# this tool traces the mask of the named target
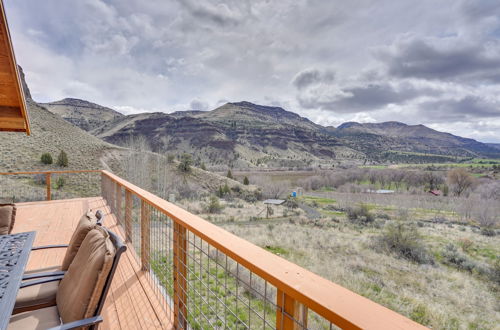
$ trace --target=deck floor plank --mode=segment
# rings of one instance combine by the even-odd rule
[[[127,252],[122,256],[110,289],[103,311],[104,321],[99,329],[151,329],[155,328],[172,329],[172,324],[169,316],[172,314],[165,311],[167,305],[164,300],[156,294],[152,283],[148,280],[145,272],[141,270],[136,260],[135,252],[129,243]],[[37,231],[34,246],[53,244],[67,244],[69,241],[79,219],[88,208],[103,210],[106,216],[104,225],[112,230],[123,238],[123,231],[118,225],[115,218],[110,212],[104,201],[101,197],[53,201],[18,203],[16,220],[13,232]],[[60,265],[64,256],[65,249],[36,250],[31,255],[27,268],[28,270],[48,268]]]

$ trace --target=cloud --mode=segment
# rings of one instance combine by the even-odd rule
[[[321,71],[317,69],[307,69],[300,72],[293,78],[292,84],[300,90],[315,84],[320,83],[331,83],[334,81],[335,75],[333,71],[325,70],[327,71]]]
[[[435,1],[383,0],[375,2],[304,0],[198,0],[165,1],[161,0],[87,0],[71,1],[49,0],[5,0],[5,5],[18,61],[23,67],[35,100],[47,102],[68,97],[74,97],[117,108],[129,113],[151,111],[171,111],[198,108],[212,109],[223,102],[247,100],[255,103],[278,104],[320,123],[338,124],[342,121],[392,120],[441,126],[453,130],[453,123],[467,136],[499,136],[493,125],[474,127],[476,121],[493,122],[498,119],[500,51],[500,11],[497,0],[441,0],[437,6]]]
[[[500,118],[500,102],[497,101],[489,102],[477,96],[467,96],[457,100],[453,99],[441,99],[432,101],[424,102],[419,105],[420,108],[427,118],[432,118],[439,121],[460,121],[469,118],[485,118],[496,117]]]
[[[377,56],[386,66],[388,74],[395,77],[443,80],[459,80],[465,83],[472,82],[500,82],[500,41],[482,42],[465,42],[456,37],[446,38],[418,38],[414,37],[398,41],[389,47],[378,52]]]
[[[210,105],[206,102],[196,99],[195,99],[191,101],[189,107],[190,110],[201,110],[203,111],[208,110],[209,106]]]

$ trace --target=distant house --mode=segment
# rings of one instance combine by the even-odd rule
[[[435,190],[437,189],[433,190],[429,190],[428,192],[433,195],[436,196],[441,196],[442,194],[443,193],[439,190]]]

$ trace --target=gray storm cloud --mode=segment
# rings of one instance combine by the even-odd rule
[[[411,0],[351,1],[334,2],[315,0],[252,1],[190,0],[182,1],[142,0],[45,0],[4,0],[18,60],[23,67],[34,98],[43,102],[74,97],[132,112],[185,110],[192,108],[210,109],[220,105],[219,100],[237,101],[244,100],[265,104],[279,104],[317,122],[339,125],[342,121],[361,120],[380,121],[391,120],[432,125],[456,134],[500,142],[499,90],[500,83],[500,7],[497,0],[425,0],[416,2]]]

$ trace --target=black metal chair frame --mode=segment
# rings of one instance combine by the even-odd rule
[[[95,329],[95,325],[103,321],[101,314],[107,294],[111,285],[111,282],[114,276],[121,254],[126,251],[127,248],[123,241],[114,233],[105,227],[103,227],[108,233],[112,242],[116,249],[116,253],[114,257],[112,266],[107,278],[100,298],[94,316],[88,318],[67,323],[48,329],[49,330],[64,330],[90,326],[90,329]],[[64,273],[59,275],[36,280],[25,282],[19,287],[22,288],[45,283],[55,281],[59,281],[64,277]]]
[[[55,271],[51,272],[44,272],[33,274],[24,275],[22,280],[27,280],[39,278],[57,276],[64,275],[65,271]],[[32,247],[31,251],[47,249],[56,248],[67,248],[70,246],[67,244],[58,244],[54,245],[48,245],[42,246]],[[97,220],[98,218],[97,224],[101,226],[102,226],[105,216],[101,210],[97,210],[95,213]]]

